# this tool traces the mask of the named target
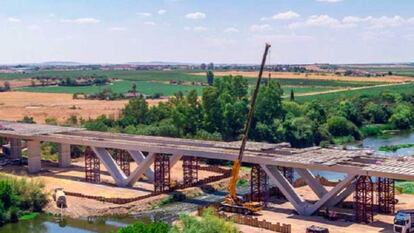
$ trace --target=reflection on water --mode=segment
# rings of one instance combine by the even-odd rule
[[[385,146],[403,144],[414,144],[414,131],[402,131],[390,136],[384,137],[370,137],[365,139],[359,144],[350,144],[349,147],[354,147],[372,149],[376,151],[381,154],[388,156],[414,156],[414,147],[400,149],[395,152],[385,152],[379,151],[380,146]],[[314,174],[321,176],[333,181],[343,180],[347,174],[324,171],[313,171]]]

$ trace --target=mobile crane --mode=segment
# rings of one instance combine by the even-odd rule
[[[254,92],[252,98],[247,120],[245,126],[238,157],[234,162],[232,169],[232,175],[228,185],[228,195],[224,199],[224,200],[221,204],[221,209],[228,212],[233,212],[245,214],[252,214],[258,212],[262,210],[262,205],[258,202],[247,202],[243,200],[237,196],[237,184],[239,177],[240,168],[244,153],[253,116],[256,103],[256,99],[258,94],[265,65],[267,56],[271,45],[266,43],[264,52],[259,73]]]

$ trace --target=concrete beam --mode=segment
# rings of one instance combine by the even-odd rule
[[[22,143],[21,139],[10,138],[10,158],[15,159],[21,159],[22,157]]]
[[[322,198],[327,192],[327,191],[324,186],[320,183],[312,173],[312,172],[307,169],[303,169],[295,168],[296,172],[300,175],[309,186],[319,198]]]
[[[116,163],[116,162],[111,155],[105,148],[91,147],[93,151],[94,151],[96,155],[104,165],[107,170],[111,175],[115,181],[118,186],[126,186],[125,182],[127,178],[123,171],[122,171]]]
[[[170,168],[172,168],[183,156],[180,154],[175,154],[171,156],[170,159]]]
[[[355,191],[356,185],[356,179],[353,179],[355,180],[340,193],[335,197],[333,198],[329,201],[327,203],[325,206],[328,207],[333,207],[337,205],[339,203],[343,201],[350,195]]]
[[[318,201],[314,204],[305,208],[305,213],[304,211],[303,215],[309,216],[313,214],[317,211],[327,203],[338,195],[338,193],[351,184],[354,179],[355,179],[355,175],[348,175],[345,179],[338,184],[326,194]]]
[[[127,178],[126,183],[129,186],[133,186],[136,181],[147,171],[154,162],[155,157],[155,153],[150,153],[139,165],[135,170],[131,172],[131,175]]]
[[[265,165],[261,165],[261,166],[271,180],[283,194],[291,203],[299,214],[304,215],[307,204],[295,191],[293,186],[290,183],[283,175],[276,166]]]
[[[64,168],[69,167],[71,164],[71,149],[70,144],[58,144],[58,159],[59,167]]]
[[[28,149],[28,169],[29,173],[36,173],[40,171],[41,169],[41,146],[40,141],[28,141],[27,145]]]
[[[144,154],[140,151],[132,150],[128,150],[128,152],[133,159],[138,165],[139,166],[146,158]],[[147,170],[144,173],[147,178],[151,181],[155,180],[154,179],[154,171],[152,167],[150,165]]]

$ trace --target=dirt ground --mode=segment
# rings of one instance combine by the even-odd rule
[[[338,233],[363,233],[386,232],[392,232],[393,222],[393,215],[375,214],[373,224],[357,224],[352,222],[348,222],[344,220],[330,221],[318,216],[312,216],[306,217],[297,215],[293,210],[293,206],[287,201],[273,200],[266,209],[260,213],[259,219],[269,221],[275,223],[279,222],[292,225],[292,232],[306,232],[306,228],[312,225],[327,227],[331,232]],[[396,207],[396,211],[407,209],[414,209],[414,196],[406,194],[397,194],[396,197],[399,201]],[[308,186],[304,186],[296,189],[303,198],[310,201],[317,200],[316,196]],[[335,208],[331,210],[341,213],[353,214],[353,209],[345,209]],[[350,195],[346,201],[353,201],[353,195]],[[331,187],[325,187],[330,191]]]
[[[71,94],[40,93],[22,92],[13,92],[4,92],[0,93],[0,119],[13,121],[20,120],[25,116],[32,116],[37,123],[44,123],[46,118],[51,117],[56,118],[60,123],[64,123],[70,115],[76,115],[79,120],[80,116],[84,119],[95,118],[103,114],[117,118],[121,112],[122,109],[129,100],[110,101],[94,100],[79,100],[73,99]],[[153,105],[166,100],[148,100],[149,105]]]
[[[76,192],[91,195],[109,197],[120,197],[124,198],[141,196],[150,193],[153,189],[153,185],[144,180],[137,182],[135,186],[131,188],[120,188],[115,186],[114,182],[102,166],[101,169],[101,184],[92,184],[84,182],[84,161],[80,159],[73,162],[71,168],[58,168],[56,163],[42,161],[42,172],[37,175],[29,175],[26,171],[26,167],[16,166],[6,166],[0,171],[9,174],[13,174],[19,176],[28,176],[37,179],[41,179],[45,184],[45,189],[51,193],[55,188],[62,188],[67,191]],[[382,232],[392,232],[393,215],[375,214],[373,224],[357,224],[343,220],[332,221],[316,216],[311,216],[307,217],[299,216],[295,213],[292,205],[288,202],[280,200],[272,199],[266,208],[257,217],[261,220],[265,220],[273,223],[292,224],[292,233],[301,232],[306,232],[307,226],[316,225],[326,227],[332,232],[336,233],[361,232],[367,233]],[[82,217],[119,214],[121,215],[144,210],[167,197],[167,195],[161,195],[143,200],[122,205],[101,202],[89,199],[73,197],[67,196],[68,207],[62,214],[76,218]],[[414,209],[414,196],[406,194],[397,194],[396,197],[399,201],[396,206],[396,210],[409,209]],[[311,201],[317,200],[316,196],[308,186],[304,186],[296,189],[300,196],[305,199]],[[172,180],[182,180],[182,174],[181,163],[179,162],[171,169]],[[239,229],[243,232],[249,233],[270,232],[265,230],[242,225],[238,225]],[[45,210],[54,213],[60,213],[59,209],[55,207],[55,202],[51,201]],[[211,172],[203,171],[199,171],[199,177],[203,178],[217,174]],[[335,208],[331,210],[341,213],[353,214],[353,210]],[[202,191],[198,188],[191,188],[183,193],[201,193]],[[222,180],[220,186],[226,184],[228,180]],[[352,194],[346,201],[352,201]],[[329,190],[333,187],[325,187]]]
[[[398,76],[392,75],[394,76],[376,77],[362,77],[340,76],[336,75],[332,73],[305,73],[283,72],[272,72],[271,75],[272,78],[295,79],[321,80],[349,81],[362,82],[377,82],[394,83],[398,83],[414,81],[414,79],[409,77],[402,76]],[[225,71],[223,72],[214,72],[215,76],[236,75],[240,75],[246,77],[257,77],[259,72],[251,71]],[[192,73],[195,75],[200,75],[205,76],[205,73]],[[263,76],[268,77],[268,72],[265,72]]]

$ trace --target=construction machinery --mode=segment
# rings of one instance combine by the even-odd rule
[[[265,48],[258,77],[252,98],[247,120],[245,126],[238,157],[234,162],[232,169],[232,175],[228,185],[228,194],[225,198],[221,205],[221,209],[228,212],[232,212],[244,214],[252,214],[262,210],[262,205],[258,202],[251,202],[242,200],[241,198],[237,196],[237,183],[239,178],[239,174],[242,161],[246,145],[248,139],[248,135],[253,117],[256,103],[256,99],[259,91],[262,77],[266,60],[271,45],[266,43]]]

